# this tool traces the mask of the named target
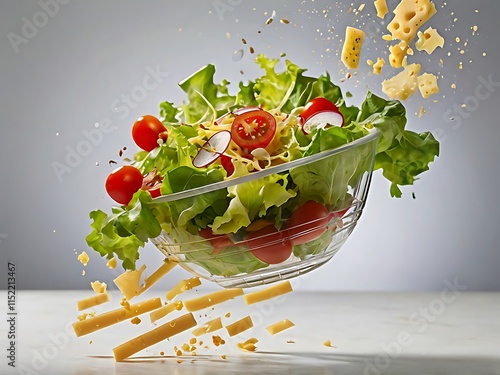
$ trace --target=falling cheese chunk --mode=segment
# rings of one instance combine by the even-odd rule
[[[110,301],[110,297],[109,293],[105,292],[104,292],[81,300],[77,302],[78,311],[80,311],[99,305]]]
[[[183,308],[183,304],[182,301],[176,301],[171,303],[170,303],[159,308],[159,309],[155,310],[150,313],[150,317],[151,323],[155,323],[158,320],[164,317],[170,313],[176,310],[179,311]]]
[[[171,261],[169,259],[165,259],[162,265],[155,271],[149,276],[144,278],[144,283],[137,292],[138,296],[148,289],[157,282],[169,272],[177,265],[177,262]]]
[[[199,336],[208,333],[216,331],[223,328],[220,316],[216,318],[207,322],[201,326],[198,327],[192,332],[194,336]]]
[[[98,330],[112,325],[159,308],[161,305],[161,298],[153,298],[136,304],[130,305],[129,308],[121,308],[100,314],[95,316],[90,319],[87,319],[73,323],[72,325],[76,335],[78,337],[94,332]]]
[[[239,288],[234,288],[213,292],[208,294],[197,298],[185,301],[184,305],[187,311],[197,311],[221,303],[239,296],[243,295],[243,289]]]
[[[268,326],[266,329],[271,335],[275,335],[276,334],[292,327],[296,325],[288,319],[285,319],[278,322]]]
[[[385,60],[382,58],[377,58],[377,62],[376,63],[369,59],[370,60],[367,60],[368,65],[372,67],[374,75],[375,74],[380,75],[382,70],[382,68],[385,64]]]
[[[244,298],[246,304],[248,305],[256,303],[282,295],[293,291],[292,287],[289,281],[287,279],[286,281],[279,283],[273,285],[267,288],[254,292],[245,295]]]
[[[107,263],[106,262],[106,266],[110,269],[115,269],[117,264],[116,258],[112,257],[114,258],[109,259]]]
[[[144,265],[138,270],[128,270],[123,273],[113,280],[115,284],[120,290],[126,299],[129,300],[138,295],[140,290],[140,281],[142,274],[146,268],[146,265]]]
[[[250,316],[247,316],[233,323],[226,326],[226,329],[228,333],[231,337],[241,333],[253,327],[253,322]]]
[[[417,77],[418,85],[419,89],[423,98],[427,98],[432,95],[435,94],[439,93],[439,88],[437,82],[437,78],[434,74],[426,73],[425,73]]]
[[[419,31],[418,34],[418,39],[415,43],[415,47],[420,51],[425,50],[428,54],[432,54],[437,47],[443,48],[445,41],[443,37],[438,33],[436,29],[430,27],[423,32]]]
[[[394,17],[387,27],[388,31],[391,32],[393,39],[398,39],[405,42],[408,46],[416,35],[419,28],[433,16],[436,12],[435,4],[428,0],[402,0],[394,11],[395,16]]]
[[[171,300],[173,299],[178,295],[197,286],[201,285],[201,281],[200,281],[199,277],[192,277],[192,278],[184,280],[181,281],[168,292],[166,294],[166,298],[167,300]]]
[[[96,294],[105,293],[107,288],[107,284],[102,282],[102,283],[96,280],[97,281],[91,282],[91,287],[94,291]]]
[[[78,255],[77,259],[82,263],[82,265],[86,266],[87,265],[89,261],[89,257],[88,255],[84,250],[82,253]]]
[[[357,69],[359,64],[360,55],[363,41],[365,33],[361,30],[360,30],[350,26],[346,28],[346,32],[345,39],[342,52],[342,60],[345,66],[349,69]]]
[[[390,54],[389,59],[390,65],[394,68],[401,68],[403,65],[404,60],[407,55],[409,47],[404,41],[401,41],[401,42],[395,45],[389,47]]]
[[[389,79],[382,81],[382,90],[390,99],[394,99],[405,100],[412,96],[418,88],[418,81],[417,77],[419,73],[421,68],[420,64],[412,64],[405,66],[405,70]]]
[[[114,356],[116,361],[121,361],[144,349],[171,337],[185,331],[190,328],[194,327],[197,323],[192,313],[188,313],[179,317],[156,328],[132,339],[114,348],[113,349]]]
[[[244,351],[248,351],[255,352],[257,349],[256,343],[258,342],[258,339],[254,338],[251,338],[242,343],[237,343],[237,347],[242,350]]]
[[[377,13],[377,17],[383,19],[388,12],[388,7],[386,1],[387,0],[375,0],[374,3]]]

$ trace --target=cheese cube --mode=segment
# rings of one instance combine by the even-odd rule
[[[435,4],[428,0],[402,0],[394,11],[395,16],[386,28],[392,33],[392,39],[398,39],[405,42],[409,45],[416,35],[419,28],[433,16],[436,12]]]
[[[388,7],[386,1],[387,0],[375,0],[374,3],[377,13],[377,17],[383,19],[388,12]]]
[[[404,70],[398,74],[389,79],[382,82],[382,90],[390,99],[394,99],[405,100],[412,96],[418,88],[418,80],[417,78],[421,68],[420,64],[411,64],[406,66]]]
[[[418,38],[419,38],[417,42],[415,42],[415,47],[420,51],[425,50],[428,54],[432,54],[437,47],[444,48],[444,38],[438,33],[436,29],[430,27],[423,32],[418,31]]]
[[[361,30],[351,27],[346,27],[346,34],[342,52],[342,60],[345,66],[349,69],[357,69],[359,64],[360,54],[365,33]]]
[[[439,88],[437,82],[437,77],[433,74],[427,73],[425,73],[417,77],[418,82],[418,86],[420,91],[423,98],[427,98],[432,95],[438,93],[439,93]]]
[[[389,59],[390,65],[394,68],[401,68],[403,65],[404,58],[406,57],[408,50],[409,46],[403,41],[401,41],[401,42],[395,45],[389,47],[390,54]]]

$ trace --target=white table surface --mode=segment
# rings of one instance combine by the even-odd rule
[[[210,348],[199,348],[195,356],[175,357],[173,347],[180,346],[194,336],[188,331],[141,352],[132,360],[115,363],[111,348],[152,328],[147,315],[141,316],[143,320],[138,326],[126,321],[89,335],[77,339],[70,328],[77,316],[76,301],[93,293],[88,291],[17,291],[16,369],[9,367],[5,355],[1,355],[0,374],[73,374],[78,375],[105,374],[225,374],[229,373],[260,374],[500,374],[500,293],[473,293],[447,290],[443,293],[313,293],[297,291],[272,300],[249,306],[240,298],[218,305],[215,310],[207,309],[195,314],[196,319],[201,322],[220,316],[226,325],[248,314],[254,319],[254,328],[230,339],[225,330],[215,332],[227,341],[223,346],[214,347],[210,335],[200,336]],[[272,336],[265,330],[265,326],[285,318],[292,320],[296,327]],[[235,344],[251,337],[259,339],[257,352],[246,353],[237,348]],[[119,307],[120,296],[114,293],[112,301],[95,309],[99,313]],[[6,317],[1,326],[2,353],[7,349]],[[142,298],[164,296],[164,292],[148,291]],[[322,344],[329,339],[334,347],[327,347]],[[166,322],[177,314],[174,313],[158,323]],[[3,300],[7,301],[6,292],[2,290]],[[228,312],[232,313],[228,319],[224,315]]]

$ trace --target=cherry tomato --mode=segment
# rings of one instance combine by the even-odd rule
[[[231,176],[234,172],[235,168],[230,157],[225,155],[221,155],[220,158],[221,164],[226,171],[227,172],[227,176]]]
[[[215,235],[210,228],[204,228],[197,233],[202,237],[208,240],[214,248],[213,253],[215,255],[219,253],[222,249],[235,244],[231,240],[227,235]]]
[[[263,110],[257,108],[251,110],[238,112],[231,126],[231,132],[232,140],[239,146],[251,150],[258,148],[265,148],[272,140],[276,132],[276,121],[273,115]]]
[[[136,144],[142,149],[149,152],[158,146],[158,139],[161,137],[165,142],[166,138],[166,129],[160,120],[155,117],[151,115],[145,115],[136,120],[132,128],[132,137]]]
[[[288,220],[286,230],[294,246],[295,245],[304,244],[317,238],[326,231],[330,216],[327,208],[323,205],[314,201],[308,201],[294,211]]]
[[[339,112],[337,106],[329,100],[325,98],[321,97],[317,97],[308,102],[302,110],[300,116],[304,122],[316,114],[322,112]]]
[[[141,188],[143,181],[143,177],[140,171],[136,168],[132,166],[126,165],[115,170],[107,177],[105,185],[106,190],[110,197],[117,202],[124,205],[128,204],[132,198],[133,194]]]
[[[247,238],[247,245],[254,256],[265,263],[272,264],[278,264],[288,259],[292,253],[293,245],[284,232],[279,231],[272,225],[271,225],[250,233]]]

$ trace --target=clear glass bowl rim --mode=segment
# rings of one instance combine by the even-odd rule
[[[179,192],[160,196],[152,200],[155,202],[171,202],[200,195],[206,193],[255,180],[261,178],[269,176],[273,174],[285,172],[290,169],[298,167],[327,158],[336,154],[338,154],[377,139],[380,135],[380,131],[375,127],[369,130],[368,134],[358,139],[333,149],[328,150],[268,168],[243,176],[218,182],[200,187]]]

